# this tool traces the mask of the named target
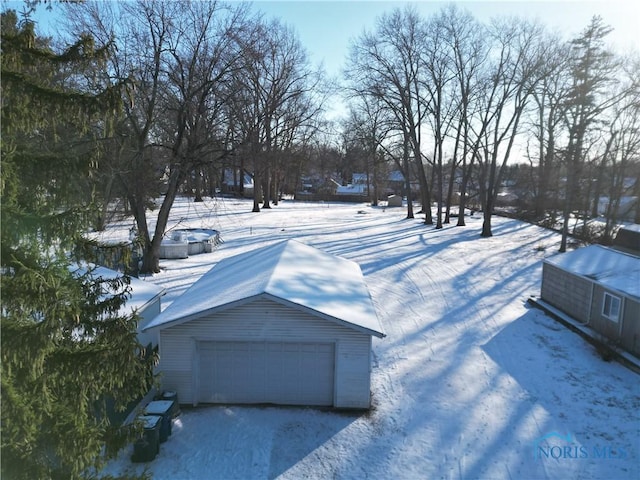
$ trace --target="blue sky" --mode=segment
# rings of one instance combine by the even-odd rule
[[[254,10],[261,11],[268,17],[278,17],[295,29],[315,65],[322,62],[330,75],[338,76],[343,65],[350,40],[358,36],[365,29],[374,29],[377,18],[397,7],[412,4],[425,16],[435,13],[450,2],[427,0],[407,2],[382,0],[290,0],[286,1],[260,0],[249,2],[242,0],[232,0],[253,3]],[[640,16],[640,2],[635,0],[583,1],[574,0],[556,1],[504,0],[496,1],[462,0],[454,2],[468,10],[482,22],[498,15],[515,15],[536,18],[553,29],[557,29],[568,36],[578,34],[587,24],[593,15],[598,14],[615,29],[609,38],[619,49],[626,50],[633,46],[640,51],[640,34],[637,29]],[[46,11],[40,6],[37,18],[45,21],[56,17],[61,8],[54,3],[53,13]],[[24,2],[18,0],[2,0],[1,5],[21,9]]]
[[[232,2],[253,3],[254,11],[261,11],[268,17],[277,17],[294,28],[314,65],[322,63],[327,74],[332,77],[339,77],[345,61],[350,41],[366,30],[375,28],[376,20],[384,13],[409,4],[413,5],[426,17],[437,12],[451,2],[435,1],[341,0],[290,0],[286,1],[260,0],[249,2],[242,0],[232,0]],[[479,20],[485,22],[498,15],[519,16],[538,20],[552,29],[560,31],[566,38],[579,34],[586,26],[593,15],[601,15],[606,23],[615,28],[608,38],[620,52],[635,49],[640,52],[640,36],[638,24],[640,17],[640,0],[585,1],[573,0],[556,1],[550,0],[504,0],[496,1],[462,0],[454,3],[468,10]],[[41,21],[51,23],[60,12],[60,6],[54,3],[53,12],[48,12],[40,6],[37,18]],[[336,99],[331,116],[344,114],[342,102]],[[23,4],[20,0],[2,0],[2,7],[8,4],[19,10]]]
[[[376,20],[381,14],[410,3],[426,16],[438,11],[450,2],[430,1],[409,2],[364,0],[340,1],[294,0],[284,1],[259,0],[253,2],[255,10],[261,10],[268,16],[279,17],[297,30],[302,44],[306,47],[314,63],[323,62],[328,74],[339,75],[348,50],[349,41],[357,36],[365,29],[374,29]],[[609,37],[619,48],[625,50],[633,45],[640,51],[640,35],[637,30],[640,17],[640,1],[610,1],[606,2],[570,1],[528,1],[508,0],[487,2],[468,0],[455,2],[472,13],[479,20],[486,21],[497,15],[515,15],[536,18],[553,29],[557,29],[568,36],[579,33],[588,23],[593,15],[600,14],[607,23],[616,29]]]

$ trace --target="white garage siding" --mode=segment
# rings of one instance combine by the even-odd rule
[[[150,343],[155,347],[158,343],[158,338],[157,331],[142,331],[143,328],[158,315],[161,313],[161,305],[160,296],[152,302],[148,304],[143,310],[138,312],[141,318],[138,325],[137,334],[138,341],[145,347]]]
[[[177,391],[181,402],[197,404],[199,400],[198,393],[199,381],[197,367],[199,359],[198,346],[202,347],[207,342],[247,342],[271,344],[330,344],[334,349],[333,405],[342,408],[368,408],[370,404],[370,367],[371,335],[356,330],[264,298],[259,298],[254,301],[195,319],[187,322],[160,330],[160,366],[163,388]]]

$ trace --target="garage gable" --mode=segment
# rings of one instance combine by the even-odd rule
[[[362,273],[358,264],[349,260],[334,256],[315,248],[293,240],[287,240],[222,260],[145,328],[166,328],[230,306],[245,302],[260,296],[267,296],[279,302],[315,313],[321,317],[378,337],[384,336]]]

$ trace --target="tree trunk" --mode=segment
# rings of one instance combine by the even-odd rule
[[[257,168],[254,173],[253,180],[254,186],[253,203],[253,207],[252,212],[256,213],[261,211],[260,206],[260,202],[262,198],[262,182]]]
[[[483,224],[481,233],[481,237],[491,237],[492,235],[491,221],[493,210],[494,198],[493,191],[493,187],[495,179],[495,155],[491,153],[491,160],[485,146],[485,161],[481,166],[481,171],[479,184],[480,186],[480,195],[483,214]],[[490,171],[487,172],[487,167]]]
[[[374,150],[373,157],[373,166],[372,164],[373,170],[373,193],[372,206],[376,207],[379,203],[379,168],[377,158]]]
[[[418,169],[418,173],[420,181],[422,210],[425,215],[425,219],[424,223],[428,225],[434,224],[433,223],[431,208],[431,196],[430,192],[429,183],[427,179],[426,171],[422,162],[422,158],[416,161]]]
[[[203,202],[202,190],[203,186],[202,170],[199,167],[194,170],[194,202]]]
[[[280,180],[278,174],[278,169],[274,167],[272,174],[272,180],[271,184],[272,192],[271,196],[273,205],[277,206],[279,202],[280,198]]]
[[[486,201],[483,213],[483,224],[482,228],[481,237],[487,238],[492,236],[492,223],[491,223],[494,204],[494,196],[489,187],[486,197]]]
[[[437,154],[438,157],[436,161],[438,197],[437,202],[437,218],[436,229],[443,229],[442,218],[443,198],[444,194],[443,187],[443,159],[442,142],[440,130],[440,125],[438,120],[437,135],[437,143],[438,141]]]
[[[263,187],[263,209],[271,209],[271,152],[267,152],[267,156],[266,167],[264,174]]]
[[[468,143],[468,134],[466,125],[465,124],[464,142],[462,156],[462,180],[460,188],[459,210],[457,226],[466,226],[465,217],[465,212],[467,201],[467,185],[473,168],[475,157],[475,151],[468,166],[466,162],[469,148]]]
[[[408,138],[406,133],[404,137],[403,160],[403,165],[405,180],[405,185],[407,200],[407,219],[413,219],[414,217],[412,198],[411,185],[410,175],[409,158],[409,149]]]
[[[574,180],[577,173],[577,172],[568,175],[565,193],[565,199],[563,211],[563,223],[561,231],[561,243],[559,251],[561,252],[566,252],[569,232],[569,225],[574,199]],[[574,163],[570,161],[570,165]]]
[[[144,246],[143,257],[141,273],[157,273],[160,271],[159,264],[159,256],[161,243],[166,229],[171,208],[176,197],[179,188],[184,179],[184,174],[180,167],[177,168],[171,172],[165,196],[159,210],[153,239],[149,239],[148,230],[145,225],[144,229],[147,233],[144,239],[145,244]]]
[[[141,273],[156,273],[160,271],[159,264],[159,244],[155,248],[152,241],[143,251],[143,255],[142,262],[140,270]]]
[[[542,218],[546,212],[549,205],[549,201],[548,197],[551,193],[550,183],[551,175],[553,169],[555,150],[555,137],[552,126],[549,126],[548,131],[547,147],[543,157],[540,160],[541,164],[540,167],[538,191],[535,207],[535,214],[536,218]]]
[[[468,171],[472,168],[467,168],[466,161],[466,155],[463,154],[462,165],[462,180],[460,188],[459,196],[458,215],[458,220],[456,226],[466,226],[465,218],[466,200],[466,193],[469,174]]]
[[[455,181],[455,176],[457,169],[457,161],[455,153],[452,160],[452,164],[447,189],[447,193],[445,207],[446,208],[444,222],[446,224],[450,224],[451,206],[453,199],[453,192]]]
[[[110,174],[105,186],[101,205],[100,206],[100,210],[97,216],[96,221],[94,227],[96,231],[104,231],[106,227],[106,223],[112,194],[114,179]]]
[[[640,224],[640,178],[636,178],[634,185],[634,196],[636,197],[635,206],[635,210],[634,223],[639,224]]]
[[[493,208],[495,201],[496,197],[493,190],[493,175],[490,175],[490,180],[489,185],[485,187],[485,191],[483,197],[483,202],[484,204],[482,214],[483,218],[482,225],[482,231],[479,235],[484,238],[488,238],[493,236],[493,232],[491,230],[491,218],[493,215]]]

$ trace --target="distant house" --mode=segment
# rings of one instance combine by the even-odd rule
[[[636,356],[640,356],[640,256],[597,245],[593,245],[570,252],[558,255],[544,261],[543,266],[541,299],[572,317]]]
[[[364,196],[368,194],[368,190],[367,185],[363,184],[350,184],[346,185],[340,185],[336,186],[336,195],[360,195]]]
[[[404,174],[400,170],[396,170],[389,172],[387,179],[386,194],[393,194],[403,196],[407,196],[406,187],[406,180]],[[412,194],[415,199],[420,190],[420,186],[418,181],[413,177],[411,180],[411,188]]]
[[[369,191],[372,190],[372,186],[369,185],[368,178],[367,174],[363,173],[352,173],[352,182],[346,185],[342,185],[336,182],[336,189],[335,191],[336,195],[345,195],[347,196],[360,195],[364,196],[369,194]]]
[[[147,326],[146,331],[159,331],[162,389],[176,391],[181,402],[192,404],[217,403],[312,405],[351,408],[370,408],[371,337],[384,337],[360,268],[357,264],[295,241],[285,241],[225,259],[216,265]]]
[[[223,194],[233,194],[237,195],[241,194],[245,197],[249,198],[253,196],[254,192],[254,184],[253,177],[247,172],[232,168],[224,168],[222,175],[221,190]]]
[[[615,211],[610,212],[610,214],[615,215],[616,219],[624,221],[633,221],[636,215],[636,211],[638,207],[638,197],[629,195],[619,198],[617,204]],[[602,215],[607,214],[609,209],[614,209],[610,205],[610,201],[609,197],[600,197],[598,204],[598,213]]]
[[[614,248],[640,256],[640,225],[635,224],[633,225],[625,225],[618,230],[613,243]]]
[[[394,170],[389,173],[387,180],[387,189],[388,193],[401,195],[404,191],[406,186],[405,178],[402,172],[398,170]]]

